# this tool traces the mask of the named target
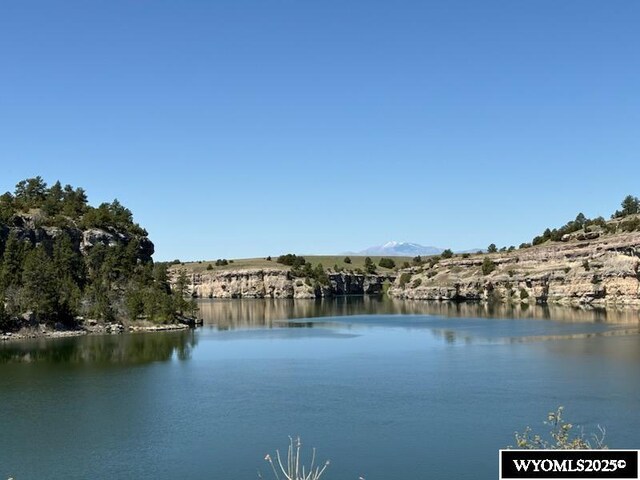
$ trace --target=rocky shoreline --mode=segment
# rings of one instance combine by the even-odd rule
[[[75,337],[89,335],[114,335],[126,333],[147,332],[159,332],[183,330],[191,328],[188,324],[181,323],[157,325],[151,324],[127,325],[120,323],[115,323],[97,324],[82,326],[75,329],[52,329],[44,325],[23,328],[16,332],[6,332],[0,333],[0,342],[6,341],[19,340],[49,338],[56,338]]]

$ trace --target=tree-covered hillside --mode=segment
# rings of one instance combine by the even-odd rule
[[[144,229],[134,222],[132,212],[116,200],[94,207],[88,204],[85,190],[56,182],[50,187],[39,177],[19,181],[13,193],[7,192],[0,196],[0,331],[41,324],[75,326],[83,317],[104,321],[148,319],[157,322],[169,322],[192,308],[182,295],[172,293],[167,276],[166,265],[153,263],[152,256],[154,248]]]

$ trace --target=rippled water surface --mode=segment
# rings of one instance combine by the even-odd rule
[[[256,479],[258,470],[270,479],[263,455],[286,447],[288,435],[301,435],[307,447],[317,446],[320,457],[332,460],[326,479],[458,478],[462,479],[497,478],[497,450],[513,443],[513,432],[529,425],[541,432],[546,411],[565,404],[569,419],[591,431],[599,424],[606,426],[608,445],[623,448],[640,448],[640,339],[637,312],[604,312],[535,307],[524,309],[391,301],[387,299],[354,297],[325,301],[202,300],[200,309],[206,325],[196,331],[75,338],[5,343],[0,349],[0,480],[12,475],[16,480],[49,478]]]

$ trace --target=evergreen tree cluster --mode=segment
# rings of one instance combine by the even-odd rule
[[[110,203],[102,203],[97,207],[93,207],[88,204],[86,192],[81,188],[74,188],[68,184],[63,187],[59,180],[49,188],[41,176],[20,181],[16,186],[14,193],[7,192],[0,196],[0,223],[10,226],[20,219],[22,215],[30,215],[38,226],[43,225],[49,226],[66,227],[73,226],[84,230],[92,228],[108,229],[128,234],[146,236],[147,232],[133,221],[133,217],[131,211],[120,204],[117,199]]]
[[[280,255],[277,260],[277,264],[278,263],[288,266],[295,267],[300,267],[304,265],[306,261],[304,257],[289,253],[289,254]]]
[[[52,324],[75,325],[79,316],[105,321],[145,318],[154,321],[166,322],[174,320],[177,312],[185,312],[190,308],[183,296],[173,294],[169,282],[166,265],[153,263],[148,251],[150,243],[146,237],[146,231],[134,222],[131,212],[116,201],[103,204],[96,208],[88,205],[85,190],[67,185],[62,187],[59,181],[49,188],[40,176],[18,182],[13,194],[8,192],[0,197],[0,330],[19,328],[25,321]],[[110,232],[119,240],[108,244],[97,243],[83,252],[79,247],[83,230],[97,228]],[[146,243],[147,250],[143,249],[140,243]]]
[[[554,241],[560,241],[564,235],[580,231],[581,230],[587,231],[589,227],[596,226],[603,228],[605,228],[607,224],[603,217],[598,217],[594,219],[590,219],[580,212],[574,220],[567,222],[563,227],[551,229],[547,228],[542,235],[536,236],[532,241],[532,245],[538,245],[549,240]]]
[[[560,241],[564,235],[580,231],[587,231],[598,227],[608,233],[629,232],[640,230],[640,220],[636,215],[640,214],[640,198],[628,194],[621,203],[621,209],[614,212],[611,216],[611,220],[618,220],[618,222],[607,222],[602,216],[592,219],[588,219],[584,214],[579,213],[574,220],[569,221],[562,227],[552,229],[548,228],[540,235],[533,238],[531,245],[538,245],[549,241]],[[522,244],[519,248],[527,248],[530,244]]]
[[[318,263],[315,267],[303,257],[295,254],[286,254],[278,257],[277,262],[291,267],[291,272],[292,276],[310,279],[315,281],[319,285],[329,285],[329,278],[322,264]]]
[[[637,197],[631,195],[627,195],[621,204],[622,210],[616,210],[612,216],[612,218],[623,218],[632,215],[640,214],[640,199]]]

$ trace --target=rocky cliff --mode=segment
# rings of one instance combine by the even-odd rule
[[[45,214],[41,208],[32,208],[27,211],[7,208],[7,195],[0,203],[4,202],[3,218],[0,218],[0,332],[7,332],[12,337],[23,329],[19,336],[47,335],[51,332],[96,332],[101,329],[108,331],[110,324],[141,320],[154,320],[161,317],[152,308],[163,302],[168,307],[162,314],[162,321],[169,322],[174,321],[175,313],[168,310],[173,297],[168,288],[167,279],[153,269],[154,244],[149,240],[144,230],[131,221],[103,216],[95,221],[84,218],[97,210],[84,204],[84,214],[74,216]],[[141,292],[154,292],[145,296]]]
[[[383,292],[385,282],[389,283],[395,281],[395,276],[389,275],[369,275],[343,272],[337,273],[328,273],[328,284],[320,285],[307,279],[293,276],[289,269],[243,269],[212,272],[188,273],[189,289],[194,296],[204,298],[316,298],[337,295],[362,294],[379,294]],[[180,269],[174,269],[173,273],[174,281]]]
[[[94,246],[101,245],[107,247],[126,246],[133,241],[137,243],[136,247],[138,260],[145,262],[150,261],[154,251],[154,245],[147,236],[132,233],[114,226],[99,228],[81,228],[69,220],[64,226],[53,226],[44,224],[39,215],[23,214],[15,214],[8,223],[0,223],[0,245],[4,245],[10,235],[14,234],[19,242],[29,242],[32,246],[43,245],[49,248],[57,237],[65,235],[70,239],[74,250],[85,256]]]
[[[433,265],[427,264],[401,270],[388,292],[390,296],[409,299],[452,301],[497,301],[513,303],[552,303],[568,305],[589,305],[600,306],[627,305],[640,306],[640,232],[633,232],[613,235],[587,234],[576,234],[563,237],[562,242],[548,242],[542,245],[501,253],[460,256],[441,260]]]

